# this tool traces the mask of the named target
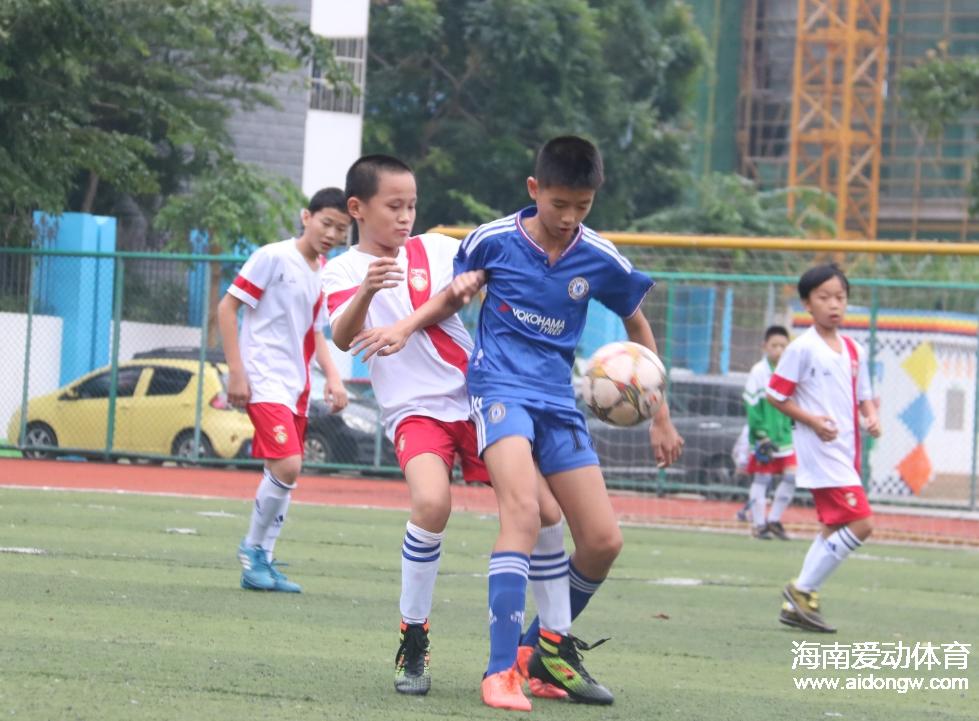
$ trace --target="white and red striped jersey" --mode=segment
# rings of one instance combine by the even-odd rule
[[[308,416],[309,378],[309,364],[315,350],[315,332],[324,321],[321,271],[312,268],[296,246],[296,239],[289,239],[260,247],[250,256],[227,291],[246,305],[239,337],[239,346],[251,393],[250,403],[276,403],[286,405],[297,415]]]
[[[873,398],[865,350],[849,337],[841,335],[842,353],[835,352],[814,328],[810,328],[786,347],[766,390],[769,395],[781,401],[791,397],[804,411],[833,419],[839,435],[832,441],[824,443],[810,427],[799,423],[795,425],[793,436],[798,462],[796,481],[798,486],[804,488],[846,487],[860,485],[860,452],[859,403]]]
[[[451,422],[469,418],[469,407],[466,386],[466,371],[473,343],[460,318],[455,314],[444,321],[412,335],[400,352],[390,356],[373,356],[368,361],[368,369],[376,398],[381,409],[387,435],[393,440],[395,429],[401,420],[414,414]],[[388,326],[408,316],[451,282],[453,275],[453,259],[460,245],[459,241],[440,234],[424,234],[410,238],[398,252],[397,263],[406,276],[400,286],[380,290],[372,298],[365,321],[365,328]],[[343,254],[330,260],[324,271],[324,291],[331,325],[341,317],[368,272],[369,265],[378,259],[354,246]]]

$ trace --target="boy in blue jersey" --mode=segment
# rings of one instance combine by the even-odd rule
[[[576,549],[569,565],[571,614],[564,627],[540,629],[538,642],[525,666],[528,675],[564,689],[577,702],[611,704],[612,694],[590,676],[581,663],[580,651],[590,647],[570,635],[570,623],[603,581],[621,548],[622,539],[582,413],[577,410],[571,380],[576,346],[582,333],[589,299],[594,298],[622,316],[629,339],[656,351],[652,330],[639,308],[653,281],[633,268],[612,244],[582,224],[603,181],[602,158],[593,143],[570,135],[549,140],[538,154],[534,176],[527,179],[528,192],[536,204],[472,231],[460,247],[452,286],[395,327],[362,333],[357,347],[386,355],[400,350],[407,336],[461,306],[485,282],[486,291],[467,379],[479,447],[490,474],[500,508],[500,530],[489,563],[490,659],[482,684],[482,701],[490,706],[529,711],[531,702],[523,695],[517,663],[528,577],[542,579],[555,574],[553,559],[563,554],[563,545],[550,538],[544,548],[539,519],[536,463],[564,512]],[[664,403],[650,426],[650,439],[658,464],[669,465],[679,457],[683,443],[673,426]]]

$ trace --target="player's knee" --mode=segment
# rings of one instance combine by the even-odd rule
[[[522,503],[517,498],[505,499],[500,499],[500,506],[501,524],[505,524],[516,532],[527,537],[533,537],[534,543],[541,527],[540,507],[536,499],[527,499]]]
[[[451,510],[451,499],[441,494],[412,494],[411,513],[412,522],[425,529],[436,533],[441,532],[446,526]]]
[[[606,534],[602,537],[601,542],[599,547],[601,552],[608,558],[610,562],[615,560],[621,552],[624,542],[621,530],[616,526],[611,532]]]
[[[619,555],[623,546],[623,538],[619,526],[613,526],[595,535],[591,536],[585,546],[576,548],[576,554],[586,556],[592,564],[609,567]]]
[[[862,542],[866,541],[872,534],[874,530],[874,526],[872,517],[867,517],[857,522],[857,527],[854,532],[860,540]]]
[[[541,527],[549,527],[559,523],[562,519],[562,512],[560,507],[552,495],[539,501],[539,514]]]
[[[299,456],[291,456],[289,457],[275,460],[267,463],[269,469],[278,480],[285,485],[294,486],[300,474],[302,466],[302,458]]]

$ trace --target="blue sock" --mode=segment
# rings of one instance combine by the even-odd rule
[[[588,604],[591,598],[602,584],[603,580],[592,580],[582,575],[575,567],[572,559],[569,563],[570,595],[571,616],[572,620],[576,619]],[[520,641],[520,645],[536,646],[539,636],[539,617],[535,617]]]
[[[490,558],[488,584],[490,651],[490,657],[486,675],[490,675],[507,670],[515,664],[518,644],[523,623],[529,565],[529,557],[523,553],[503,551],[492,553]]]

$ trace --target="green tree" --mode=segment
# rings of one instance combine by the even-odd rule
[[[649,215],[634,222],[631,229],[638,231],[653,231],[689,234],[745,236],[757,237],[833,237],[836,231],[834,219],[835,198],[815,188],[779,189],[760,192],[751,181],[740,176],[715,172],[703,177],[697,184],[690,202]],[[796,211],[792,217],[785,211],[790,193],[796,197]]]
[[[938,51],[930,51],[924,61],[914,66],[903,69],[900,74],[900,81],[911,117],[933,137],[938,136],[944,127],[958,120],[962,115],[971,110],[979,110],[979,55],[954,58],[946,56],[944,46],[940,46]],[[969,211],[973,214],[979,214],[979,154],[977,154],[970,189],[971,202]]]
[[[704,42],[685,5],[677,0],[405,0],[396,2],[376,0],[372,4],[364,140],[365,152],[393,152],[414,165],[420,189],[418,226],[485,221],[498,211],[509,211],[528,202],[523,181],[531,173],[535,149],[551,135],[574,132],[596,140],[605,158],[608,179],[589,221],[594,227],[618,228],[679,199],[687,157],[687,108],[696,74],[705,57]]]
[[[940,43],[936,49],[928,51],[920,63],[900,71],[899,80],[906,109],[913,121],[932,138],[937,138],[945,128],[959,121],[964,114],[979,109],[979,56],[948,57],[946,43]],[[920,279],[951,281],[973,281],[979,271],[979,260],[969,256],[928,256],[901,258],[884,256],[880,259],[886,273]],[[937,309],[975,312],[974,300],[968,294],[956,293],[939,294],[936,290],[933,306]],[[970,200],[969,213],[974,216],[979,215],[979,151],[973,163],[971,183],[967,191]]]
[[[752,237],[832,237],[837,233],[834,218],[836,205],[834,197],[815,188],[778,189],[760,192],[751,181],[741,176],[714,172],[698,180],[684,203],[657,212],[635,221],[629,229],[640,232],[658,232],[691,235],[718,235]],[[743,273],[776,273],[795,274],[795,259],[787,255],[745,250],[712,250],[710,270]],[[670,253],[671,269],[696,271],[705,269],[703,251],[672,249]],[[796,197],[796,211],[791,217],[786,210],[790,193]]]
[[[222,161],[195,177],[184,192],[172,196],[154,219],[157,227],[168,230],[176,241],[171,247],[183,245],[194,230],[204,233],[208,254],[219,255],[228,251],[242,238],[260,242],[280,236],[283,228],[293,228],[298,221],[298,214],[304,203],[304,196],[290,181],[274,176],[225,156]],[[207,343],[212,347],[218,343],[217,310],[221,289],[222,263],[209,262],[210,286]]]
[[[313,62],[338,78],[330,44],[311,33],[307,22],[257,0],[163,0],[151,4],[138,0],[4,0],[0,5],[0,219],[0,242],[29,239],[31,210],[107,212],[120,194],[134,195],[152,210],[198,175],[230,170],[237,177],[256,172],[231,158],[226,122],[236,109],[275,104],[266,84],[279,74]],[[262,193],[261,184],[247,183],[259,195],[237,198],[245,215]]]

